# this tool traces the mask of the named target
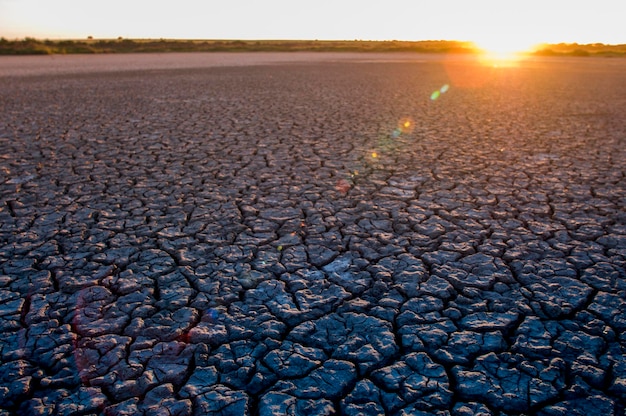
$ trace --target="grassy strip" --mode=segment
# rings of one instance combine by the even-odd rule
[[[369,52],[410,52],[433,53],[477,53],[476,47],[470,42],[448,41],[322,41],[242,40],[205,40],[131,39],[97,40],[93,39],[81,40],[40,40],[32,38],[26,38],[22,40],[8,40],[0,37],[0,55],[66,54],[121,53],[156,52],[270,52],[283,51],[287,52],[304,51]],[[593,44],[586,45],[572,44],[543,45],[533,54],[547,56],[626,56],[626,45],[615,45]]]
[[[106,40],[39,40],[32,38],[26,38],[22,40],[8,40],[0,37],[0,54],[64,54],[87,53],[126,53],[149,52],[232,52],[237,51],[246,52],[259,51],[263,52],[286,51],[347,51],[351,52],[362,51],[382,52],[391,51],[408,51],[438,53],[458,52],[465,53],[473,51],[473,46],[468,42],[434,41],[411,42],[401,41],[285,41],[263,40],[255,41],[233,40],[136,40],[128,39]]]
[[[579,44],[575,43],[571,44],[562,43],[558,44],[548,44],[540,46],[534,53],[535,55],[546,56],[594,56],[617,57],[626,57],[626,44],[612,45],[608,45],[600,43],[588,44]]]

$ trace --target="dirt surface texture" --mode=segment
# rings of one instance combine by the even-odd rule
[[[303,54],[193,54],[0,58],[0,416],[9,415],[569,415],[625,415],[626,402],[626,59],[538,58],[513,64],[458,56],[403,54]]]

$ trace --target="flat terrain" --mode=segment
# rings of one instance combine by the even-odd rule
[[[123,53],[202,52],[357,52],[385,52],[440,53],[452,53],[475,54],[480,50],[474,43],[465,41],[434,40],[418,41],[399,41],[395,40],[379,41],[357,40],[195,40],[183,39],[87,39],[43,40],[27,37],[23,39],[10,40],[0,37],[0,55],[82,54]],[[591,44],[562,43],[536,45],[529,54],[539,56],[569,56],[626,57],[626,44],[615,45],[598,43]]]
[[[16,57],[0,59],[0,415],[287,415],[625,415],[626,389],[626,59],[536,58],[516,65],[483,65],[470,57],[405,54],[302,54],[200,54]]]

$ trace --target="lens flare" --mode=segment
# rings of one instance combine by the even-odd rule
[[[348,180],[344,179],[340,179],[339,182],[338,180],[335,187],[338,192],[344,195],[351,189],[352,185]]]
[[[433,101],[437,100],[441,95],[442,94],[446,93],[449,89],[449,85],[448,84],[444,84],[440,89],[435,91],[431,94],[430,99]]]
[[[395,157],[386,157],[396,152],[401,151],[401,147],[407,142],[407,139],[399,140],[398,139],[413,132],[418,125],[412,117],[403,117],[398,120],[395,128],[388,133],[380,135],[374,150],[367,150],[364,157],[365,161],[364,165],[366,173],[363,179],[365,179],[370,172],[378,167],[382,167]],[[335,188],[341,195],[346,195],[350,189],[356,186],[356,176],[360,173],[356,169],[349,172],[348,176],[343,179],[339,179],[335,184]],[[450,90],[450,85],[446,83],[436,90],[430,95],[430,100],[435,101]]]
[[[414,124],[415,124],[412,118],[408,117],[403,117],[405,118],[400,119],[398,123],[397,128],[395,129],[393,134],[395,134],[399,136],[403,134],[410,134],[414,129]]]
[[[211,308],[207,310],[206,315],[209,321],[210,322],[214,322],[218,319],[219,315],[219,311],[215,309]]]

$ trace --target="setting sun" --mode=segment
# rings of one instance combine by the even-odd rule
[[[538,42],[534,42],[523,39],[515,39],[504,36],[499,36],[473,42],[480,53],[480,59],[484,64],[495,67],[504,66],[515,66],[518,61],[522,59],[536,48]]]

